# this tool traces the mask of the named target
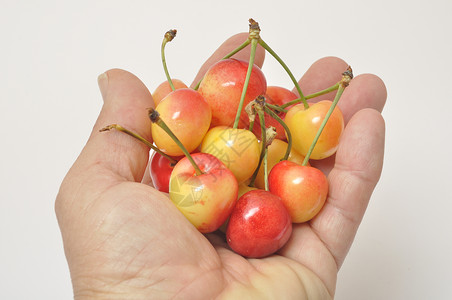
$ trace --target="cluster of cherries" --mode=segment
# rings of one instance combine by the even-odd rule
[[[179,80],[171,79],[166,66],[164,52],[165,45],[174,38],[176,30],[166,32],[162,45],[162,62],[168,80],[158,86],[153,95],[156,109],[149,109],[149,116],[151,120],[153,143],[116,124],[105,127],[102,131],[117,129],[139,139],[155,150],[150,162],[150,173],[155,189],[169,193],[169,198],[185,217],[203,234],[221,230],[226,233],[226,240],[232,250],[246,257],[263,257],[275,253],[290,239],[293,223],[308,222],[320,211],[328,196],[328,180],[320,170],[310,166],[309,159],[319,160],[334,155],[345,125],[342,114],[336,105],[343,91],[353,77],[350,68],[343,73],[342,79],[332,87],[304,97],[297,82],[287,66],[261,38],[259,24],[250,18],[250,33],[248,39],[240,46],[211,67],[193,90]],[[298,95],[282,87],[268,86],[263,73],[253,62],[258,43],[280,62],[297,88]],[[229,58],[248,45],[251,47],[250,62]],[[337,90],[334,101],[325,100],[310,105],[306,100],[331,92]]]

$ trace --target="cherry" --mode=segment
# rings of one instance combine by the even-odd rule
[[[269,192],[262,190],[253,190],[246,193],[237,201],[229,219],[226,234],[226,240],[231,249],[245,257],[252,257],[256,258],[263,257],[273,254],[283,246],[289,240],[292,230],[292,225],[290,216],[279,197]]]
[[[170,199],[182,213],[200,232],[205,233],[212,232],[218,229],[226,220],[230,214],[237,199],[238,188],[238,184],[233,174],[216,158],[210,154],[202,153],[196,153],[191,156],[195,162],[203,173],[198,175],[189,160],[185,157],[180,160],[174,168],[170,178],[169,189]]]
[[[300,104],[294,106],[288,111],[284,120],[289,128],[293,139],[293,147],[301,154],[306,156],[323,121],[333,102],[327,100],[323,100],[314,104],[311,104],[309,108],[305,109],[304,105]],[[322,159],[330,156],[334,154],[338,147],[340,138],[344,128],[344,118],[339,108],[335,107],[324,128],[310,156],[311,159]]]
[[[268,174],[274,166],[284,158],[287,148],[288,144],[284,141],[278,139],[274,139],[267,149],[268,149],[267,163],[268,167]],[[264,180],[264,169],[261,165],[258,172],[254,183],[255,187],[262,189],[266,188],[265,187]],[[301,165],[303,162],[305,157],[300,154],[295,150],[291,148],[290,154],[289,152],[288,160]]]
[[[181,157],[175,158],[176,162],[170,160],[166,157],[157,152],[153,152],[151,159],[151,162],[149,166],[150,176],[152,180],[154,187],[158,190],[162,192],[169,193],[169,182],[171,174],[176,163]]]
[[[196,149],[200,144],[210,126],[211,116],[211,110],[208,104],[202,96],[197,91],[187,88],[174,90],[160,102],[156,109],[160,114],[160,118],[164,120],[168,126],[182,143],[189,153]],[[178,156],[183,155],[183,151],[173,140],[169,135],[156,124],[152,124],[152,135],[155,143],[162,151],[171,156]]]
[[[212,110],[212,127],[219,126],[232,126],[238,110],[248,68],[248,62],[236,59],[225,59],[214,64],[206,73],[202,80],[198,90],[204,97],[209,104]],[[267,86],[265,77],[261,70],[255,65],[253,65],[249,82],[244,101],[244,105],[248,104],[258,96],[265,93]],[[241,113],[239,128],[247,127],[248,122],[248,118],[244,110]]]
[[[164,81],[156,88],[152,94],[153,99],[154,101],[155,107],[160,103],[162,99],[166,97],[169,93],[173,91],[168,81]],[[178,79],[172,79],[172,82],[175,88],[176,89],[187,88],[187,86],[185,83]]]
[[[326,200],[328,192],[328,182],[326,177],[320,170],[313,167],[300,165],[287,160],[277,163],[270,172],[268,180],[270,192],[280,197],[285,206],[289,212],[293,223],[299,223],[308,221],[314,217],[322,208]]]
[[[250,178],[259,163],[260,151],[259,142],[253,133],[244,129],[236,129],[224,126],[220,126],[212,128],[208,131],[203,140],[201,146],[201,152],[205,153],[209,153],[215,156],[226,165],[227,168],[230,169],[237,179],[238,182],[241,183]]]

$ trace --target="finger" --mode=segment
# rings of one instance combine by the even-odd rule
[[[219,61],[226,55],[235,49],[247,40],[248,36],[248,33],[240,33],[231,37],[224,42],[206,61],[201,67],[192,84],[191,87],[194,87],[201,79],[209,68],[215,63]],[[256,51],[254,64],[261,68],[263,64],[265,56],[265,51],[259,44]],[[249,61],[250,55],[250,45],[249,45],[231,57],[238,59]]]
[[[384,120],[378,111],[371,109],[365,109],[359,111],[353,116],[345,130],[341,144],[337,152],[335,165],[328,177],[330,186],[328,199],[320,213],[311,222],[311,226],[334,257],[339,269],[350,247],[368,204],[371,195],[380,177],[383,162],[385,127]]]
[[[346,125],[355,112],[365,108],[372,108],[381,112],[385,104],[387,96],[386,88],[382,80],[377,76],[370,74],[363,74],[355,77],[351,82],[342,95],[338,105],[344,116],[344,120]],[[332,86],[341,80],[343,72],[347,69],[348,65],[345,61],[335,57],[325,57],[315,62],[307,71],[304,76],[300,79],[299,84],[302,91],[305,96],[322,90]],[[321,100],[333,100],[336,94],[336,90],[327,94],[310,99],[310,102],[317,102]],[[293,91],[298,94],[295,88]]]
[[[98,81],[104,103],[100,114],[87,143],[75,165],[79,169],[83,170],[97,164],[110,171],[119,178],[130,181],[141,181],[148,161],[149,148],[137,140],[130,136],[118,131],[98,132],[102,128],[111,124],[118,124],[129,130],[134,131],[150,141],[151,137],[150,127],[151,123],[147,114],[147,108],[154,106],[151,94],[142,82],[134,75],[124,70],[112,69],[99,76]]]
[[[335,57],[325,57],[315,61],[298,82],[302,91],[304,96],[306,96],[325,89],[332,86],[341,80],[343,72],[347,69],[348,65],[346,62],[339,58]],[[327,99],[329,100],[333,100],[336,92],[334,91],[324,95],[310,99],[310,102],[316,102]],[[298,95],[298,92],[294,87],[293,92]]]
[[[384,83],[380,78],[372,74],[362,74],[357,76],[351,81],[349,86],[347,87],[342,95],[338,105],[343,114],[345,123],[347,124],[354,114],[358,111],[365,108],[372,108],[380,112],[382,111],[386,101],[387,95],[387,91]]]
[[[345,124],[347,124],[354,114],[360,110],[367,108],[371,108],[381,112],[385,104],[387,96],[386,88],[382,80],[377,76],[370,74],[361,74],[363,75],[356,76],[345,90],[340,99],[338,105],[343,115]],[[333,156],[326,159],[315,161],[311,160],[311,165],[322,170],[325,174],[329,174],[330,171],[334,164],[335,156]]]

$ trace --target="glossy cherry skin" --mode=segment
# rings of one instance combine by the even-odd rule
[[[258,140],[253,133],[245,129],[235,129],[224,126],[218,126],[209,130],[203,140],[201,146],[201,152],[211,154],[215,156],[225,164],[227,168],[231,170],[240,184],[251,177],[258,164],[260,155],[260,148]]]
[[[291,217],[293,223],[301,223],[311,220],[322,208],[327,198],[328,192],[328,182],[326,176],[318,169],[308,166],[302,166],[290,161],[282,161],[275,165],[269,174],[269,190],[274,194],[280,197]]]
[[[226,234],[227,243],[235,252],[243,256],[256,258],[268,256],[279,250],[288,240],[292,232],[292,225],[290,217],[280,198],[272,193],[262,190],[253,190],[244,194],[237,202],[230,216]]]
[[[203,96],[209,104],[212,109],[212,127],[224,125],[232,127],[236,116],[245,80],[248,67],[248,62],[235,59],[226,59],[218,62],[211,67],[206,73],[200,85],[198,90]],[[266,80],[262,71],[254,64],[252,71],[240,119],[239,128],[246,128],[249,124],[247,115],[244,108],[248,103],[252,101],[258,96],[264,94],[267,88]]]
[[[277,105],[279,106],[298,98],[296,94],[285,88],[277,86],[268,86],[265,96],[267,103]],[[275,127],[277,133],[276,138],[282,140],[286,140],[286,134],[283,126],[272,117],[265,112],[265,125],[267,128],[271,126]],[[253,128],[253,132],[255,133],[258,138],[261,138],[261,130],[260,121],[257,115],[256,120]],[[284,112],[280,112],[274,111],[283,121],[286,115]]]
[[[181,159],[174,168],[170,178],[169,189],[169,195],[171,200],[186,218],[202,233],[208,233],[217,230],[226,220],[229,216],[237,200],[238,184],[233,174],[228,170],[224,164],[215,157],[209,154],[203,153],[196,153],[191,156],[204,174],[198,175],[192,165],[186,157]]]
[[[284,141],[276,139],[268,146],[267,161],[267,170],[269,174],[274,165],[278,163],[283,159],[287,149],[288,144]],[[256,188],[265,189],[264,172],[264,167],[263,162],[259,169],[258,173],[256,177],[255,184]],[[303,162],[305,157],[300,154],[292,147],[288,157],[288,160],[301,165]]]
[[[159,104],[156,108],[161,118],[181,142],[189,152],[194,151],[200,144],[210,126],[211,116],[211,110],[208,103],[205,100],[198,92],[192,89],[185,88],[176,90],[167,95]],[[171,156],[180,156],[184,154],[181,149],[165,131],[156,124],[154,122],[151,126],[152,136],[157,147],[165,153]]]
[[[302,103],[291,108],[286,114],[285,121],[291,133],[293,141],[293,146],[301,155],[306,155],[317,132],[327,113],[331,106],[332,101],[324,100],[310,105],[309,109],[305,109]],[[322,132],[309,159],[323,159],[333,155],[337,150],[342,133],[344,129],[344,119],[342,113],[338,107],[335,108]]]
[[[151,158],[151,162],[149,166],[150,176],[152,180],[154,187],[158,190],[162,192],[169,193],[169,182],[171,174],[175,165],[175,164],[171,163],[168,159],[157,152],[154,152]],[[178,160],[182,157],[177,157],[176,160]]]
[[[163,98],[165,98],[171,91],[172,93],[172,89],[168,81],[164,81],[158,86],[152,94],[155,106],[157,106]],[[187,85],[180,80],[178,79],[172,79],[173,84],[175,88],[176,89],[187,88]]]

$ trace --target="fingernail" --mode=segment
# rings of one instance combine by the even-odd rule
[[[106,95],[108,83],[108,76],[106,72],[100,74],[97,79],[99,88],[103,98],[104,100]]]

